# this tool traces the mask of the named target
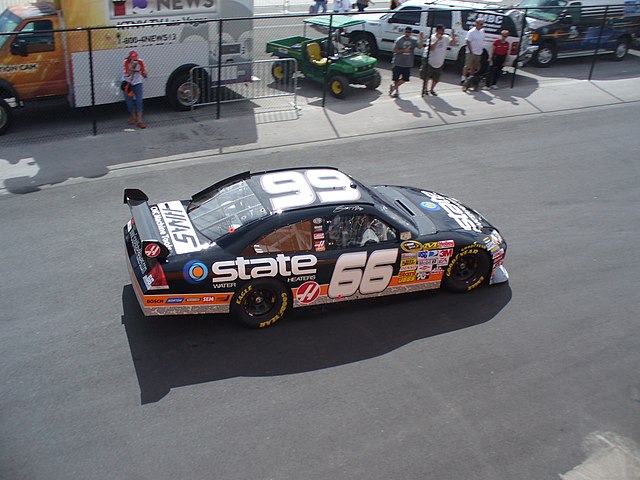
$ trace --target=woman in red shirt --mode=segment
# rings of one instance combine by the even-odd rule
[[[510,47],[510,43],[506,40],[509,35],[509,30],[501,30],[501,37],[493,42],[489,56],[490,70],[487,79],[487,88],[494,89],[498,88],[496,84],[501,75],[503,66]]]

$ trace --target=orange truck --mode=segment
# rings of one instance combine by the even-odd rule
[[[82,107],[123,101],[120,85],[124,60],[130,50],[135,49],[145,62],[148,74],[144,89],[145,98],[165,96],[173,107],[179,110],[186,110],[199,99],[203,91],[218,81],[218,69],[211,69],[211,78],[204,76],[209,84],[193,84],[189,73],[195,66],[224,65],[221,82],[226,83],[251,81],[251,56],[253,0],[58,0],[54,3],[45,2],[11,6],[0,15],[0,135],[11,127],[13,109],[24,106],[26,101],[65,96],[72,107]],[[222,32],[218,31],[220,22],[202,20],[240,18],[232,22],[226,22]]]

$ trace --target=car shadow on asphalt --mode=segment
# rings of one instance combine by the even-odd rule
[[[255,377],[288,375],[339,366],[380,356],[415,341],[483,324],[496,316],[510,301],[513,292],[507,283],[479,289],[467,295],[438,291],[380,298],[319,307],[296,309],[276,325],[262,330],[251,330],[239,325],[228,315],[209,316],[201,315],[154,317],[145,317],[140,310],[131,285],[124,286],[122,296],[124,314],[122,318],[140,388],[142,404],[157,402],[166,396],[171,389],[237,377]]]

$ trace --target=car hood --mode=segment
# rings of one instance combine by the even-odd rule
[[[375,190],[391,204],[414,220],[418,227],[421,234],[431,234],[437,231],[458,231],[481,232],[493,229],[492,225],[477,212],[453,198],[432,191],[410,187],[396,186],[375,186]]]
[[[376,65],[378,60],[374,58],[367,55],[361,54],[356,54],[352,55],[345,56],[340,58],[340,62],[344,62],[354,68],[371,65]]]

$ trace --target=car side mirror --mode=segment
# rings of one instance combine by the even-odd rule
[[[26,57],[28,55],[27,48],[27,44],[25,40],[23,39],[16,39],[11,45],[10,51],[14,55]]]

